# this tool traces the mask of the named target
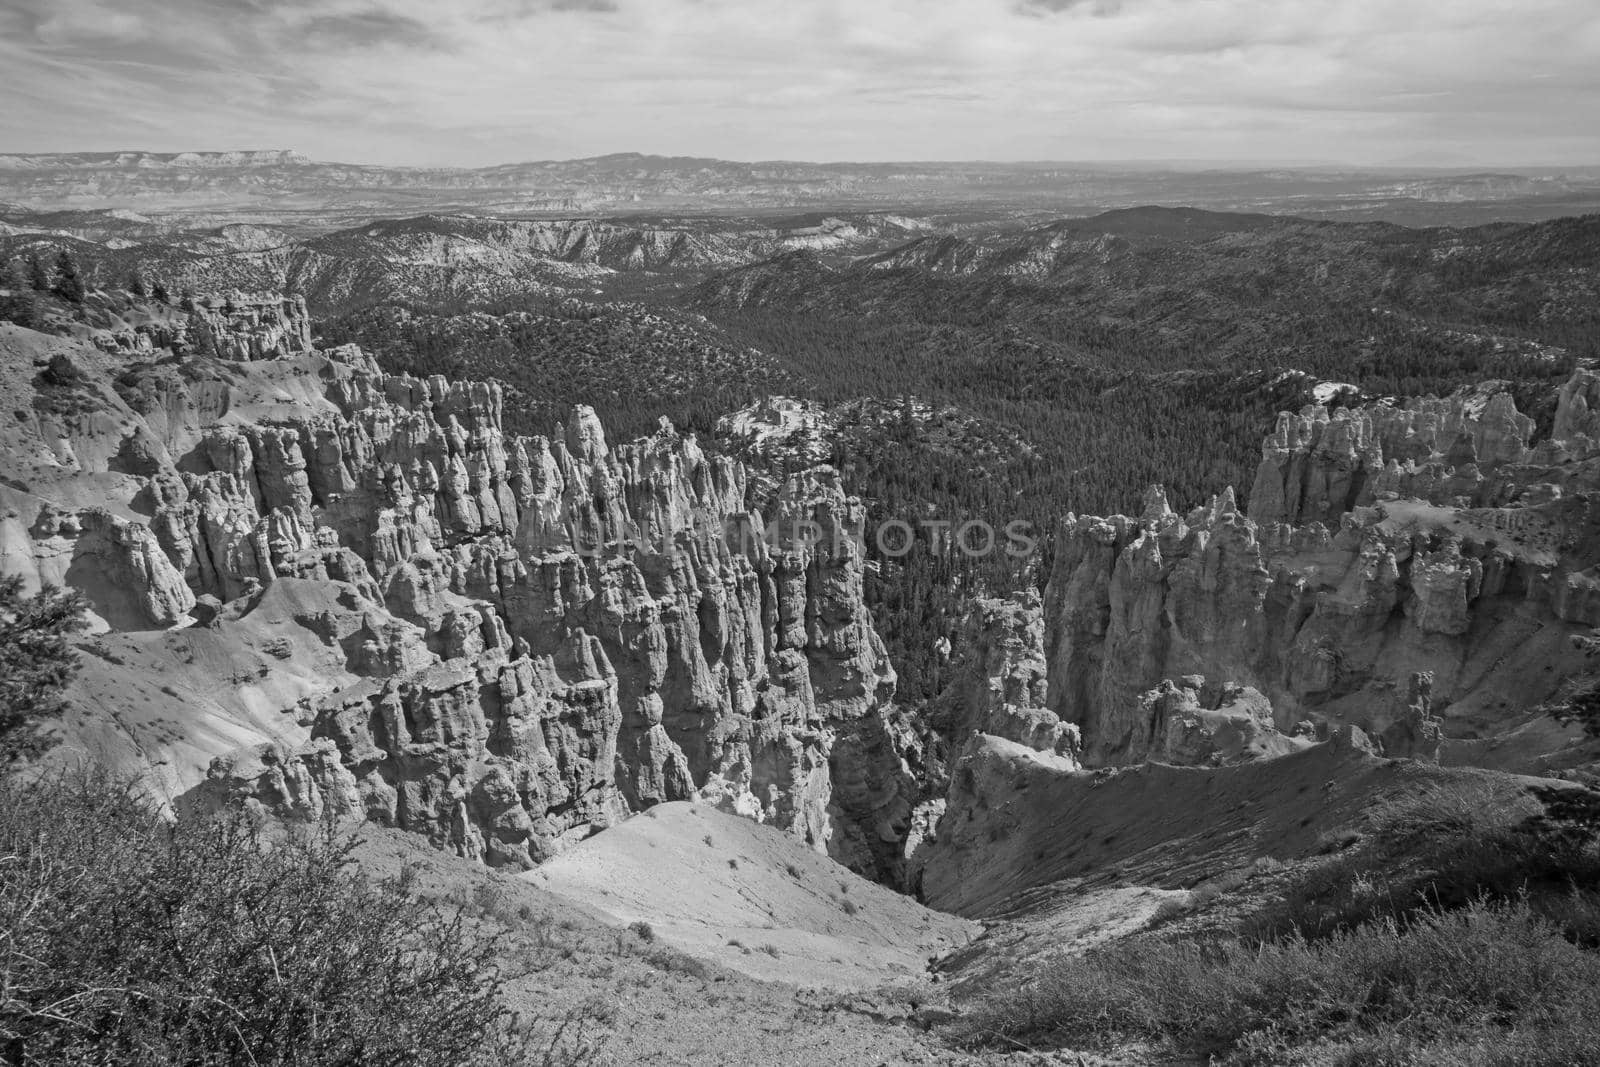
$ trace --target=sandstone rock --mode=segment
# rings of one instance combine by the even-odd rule
[[[1548,656],[1570,629],[1600,622],[1600,540],[1584,532],[1593,528],[1591,475],[1562,448],[1527,447],[1531,426],[1503,392],[1331,413],[1319,407],[1281,418],[1266,444],[1248,519],[1227,493],[1180,518],[1153,495],[1139,518],[1068,516],[1060,530],[1044,607],[1048,709],[1082,731],[1084,760],[1089,765],[1135,762],[1163,752],[1168,711],[1156,713],[1145,695],[1168,680],[1194,675],[1228,679],[1257,691],[1270,703],[1279,732],[1302,720],[1356,724],[1380,736],[1393,719],[1391,693],[1404,691],[1413,672],[1430,672],[1442,729],[1482,730],[1512,691],[1524,707],[1548,696],[1564,673]],[[1566,427],[1577,427],[1589,387],[1581,373],[1565,390]],[[1531,649],[1527,663],[1507,651],[1520,645]],[[1431,746],[1427,739],[1402,744],[1407,752]]]
[[[1044,623],[1041,598],[1030,591],[1007,600],[979,599],[973,606],[957,645],[962,652],[949,671],[954,681],[939,694],[923,714],[928,723],[958,750],[973,733],[985,733],[1076,760],[1079,748],[1078,729],[1062,721],[1047,706],[1047,666],[1044,654]]]
[[[1169,680],[1140,697],[1140,706],[1153,724],[1162,745],[1156,757],[1163,762],[1187,766],[1220,765],[1283,755],[1313,743],[1309,738],[1286,736],[1275,727],[1273,709],[1264,696],[1252,688],[1232,685],[1208,685],[1203,677],[1189,676],[1175,681]]]
[[[1263,441],[1262,459],[1251,491],[1250,518],[1259,523],[1338,523],[1340,516],[1389,492],[1438,503],[1482,504],[1491,484],[1489,475],[1502,465],[1522,463],[1529,457],[1533,420],[1517,412],[1509,393],[1497,392],[1486,398],[1465,392],[1444,399],[1428,398],[1408,400],[1403,408],[1377,404],[1355,409],[1310,405],[1297,414],[1281,413],[1276,428]]]
[[[252,803],[279,815],[314,822],[326,817],[339,820],[360,816],[361,808],[355,777],[342,763],[337,749],[328,741],[316,741],[295,749],[275,744],[260,745],[215,758],[211,764],[206,785],[188,799],[193,808],[215,812],[241,802]]]
[[[290,579],[339,584],[349,604],[324,618],[300,619],[364,685],[328,694],[304,715],[353,777],[361,811],[488,862],[527,865],[635,808],[710,791],[750,815],[797,832],[818,848],[853,848],[864,865],[874,852],[845,842],[876,841],[901,817],[836,802],[831,763],[839,737],[879,733],[896,681],[861,595],[863,509],[825,468],[792,476],[765,512],[756,509],[742,465],[706,453],[667,423],[639,443],[611,444],[592,409],[578,408],[557,440],[505,435],[499,385],[385,374],[355,348],[314,353],[303,301],[230,295],[197,299],[188,320],[235,369],[190,356],[140,366],[118,380],[129,407],[112,413],[121,474],[135,481],[150,526],[96,518],[75,545],[76,577],[101,590],[112,626],[174,625],[201,603],[195,621],[225,629],[243,613],[226,609]],[[233,793],[298,812],[330,749],[289,746],[271,756],[275,770],[218,769]],[[188,344],[173,315],[141,334],[154,349]],[[110,449],[71,431],[61,440],[95,470]],[[68,536],[66,520],[50,517],[35,536]],[[898,768],[898,752],[873,742],[873,758]],[[268,642],[262,650],[296,659],[302,651]],[[1049,732],[1049,722],[1017,722],[1016,731]],[[870,829],[838,828],[859,813]]]
[[[81,532],[73,551],[72,563],[67,573],[68,581],[87,596],[93,608],[114,626],[127,629],[171,626],[183,619],[195,603],[194,594],[164,553],[148,526],[124,520],[101,509],[90,509],[80,515]]]
[[[1433,713],[1432,706],[1433,675],[1427,672],[1413,673],[1408,682],[1405,699],[1394,719],[1381,734],[1383,754],[1392,758],[1409,758],[1437,763],[1444,738],[1442,723]]]

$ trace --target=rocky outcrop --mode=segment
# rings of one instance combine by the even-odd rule
[[[1572,446],[1582,445],[1584,453],[1591,454],[1600,447],[1600,372],[1587,368],[1580,368],[1562,388],[1558,397],[1558,405],[1551,436],[1554,440],[1567,443]]]
[[[1273,708],[1263,695],[1252,688],[1227,684],[1213,685],[1200,676],[1187,676],[1176,681],[1168,680],[1141,696],[1139,704],[1157,742],[1153,757],[1165,763],[1186,766],[1222,765],[1283,755],[1314,743],[1309,731],[1302,730],[1299,736],[1288,737],[1275,728]]]
[[[251,460],[260,497],[283,533],[264,560],[303,573],[327,563],[333,544],[294,538],[302,515],[312,510],[371,566],[387,608],[423,627],[455,673],[398,683],[357,702],[349,693],[316,729],[332,731],[363,783],[369,815],[419,830],[491,862],[528,862],[638,806],[690,797],[703,787],[732,809],[779,824],[824,848],[834,836],[828,758],[835,729],[888,701],[894,677],[860,599],[860,510],[827,472],[790,482],[769,522],[746,508],[743,470],[732,462],[708,457],[669,426],[639,444],[612,449],[591,410],[577,410],[561,439],[506,440],[499,428],[499,388],[356,377],[337,392],[343,417],[264,437],[272,447],[217,450],[231,459],[298,450],[304,463]],[[475,722],[429,733],[441,707],[460,707]],[[217,471],[231,485],[245,484],[229,501],[237,514],[250,515],[249,479]],[[338,722],[414,722],[412,730],[352,731]],[[419,755],[417,736],[449,747],[448,755]],[[459,612],[463,603],[480,605],[482,624]]]
[[[1438,763],[1444,739],[1443,723],[1433,712],[1432,701],[1433,676],[1427,672],[1418,672],[1410,675],[1404,697],[1381,737],[1383,753],[1393,758],[1410,758]]]
[[[313,352],[313,340],[310,316],[304,298],[298,295],[234,293],[197,298],[193,301],[188,330],[202,329],[209,336],[218,357],[235,360],[256,360],[288,358]],[[202,338],[185,336],[178,341],[198,350]]]
[[[221,811],[240,804],[310,821],[355,817],[361,814],[361,801],[354,774],[342,762],[337,747],[328,741],[320,740],[300,747],[268,742],[219,756],[212,764],[207,783],[187,796],[185,813]]]
[[[791,477],[758,509],[741,464],[707,453],[668,423],[634,444],[612,445],[592,410],[580,407],[553,438],[505,434],[499,385],[383,374],[354,348],[312,353],[302,303],[232,297],[194,302],[227,369],[210,357],[152,360],[121,367],[103,414],[62,425],[60,451],[76,463],[50,490],[66,499],[81,472],[105,478],[145,523],[63,507],[48,538],[74,545],[75,573],[120,594],[103,615],[115,629],[180,625],[204,597],[197,621],[222,632],[263,590],[290,579],[337,585],[342,607],[324,619],[303,620],[360,680],[296,706],[277,747],[215,765],[205,789],[306,816],[354,796],[365,817],[420,832],[458,852],[497,864],[527,865],[645,805],[700,796],[790,831],[866,870],[884,829],[853,826],[854,818],[899,819],[835,796],[836,765],[855,775],[868,734],[883,733],[896,679],[862,600],[862,508],[827,467]],[[112,432],[142,442],[137,465],[101,437]],[[73,372],[51,389],[79,392],[102,368]],[[900,752],[893,743],[873,750],[871,778]]]
[[[952,682],[933,700],[923,714],[927,723],[957,752],[976,732],[991,735],[1075,761],[1079,754],[1080,741],[1076,727],[1060,720],[1048,707],[1043,615],[1041,597],[1029,590],[1008,600],[978,599],[968,614],[956,645],[960,650],[951,670]]]
[[[1068,517],[1060,529],[1046,601],[1048,707],[1081,730],[1086,763],[1124,763],[1164,754],[1170,708],[1157,714],[1144,694],[1191,674],[1255,689],[1271,704],[1274,728],[1290,734],[1304,719],[1323,726],[1356,725],[1406,755],[1437,752],[1438,731],[1465,737],[1504,724],[1504,710],[1544,700],[1572,668],[1571,635],[1591,627],[1599,548],[1589,526],[1599,487],[1582,437],[1527,444],[1532,425],[1498,392],[1475,410],[1461,398],[1330,413],[1321,407],[1282,418],[1267,442],[1248,517],[1229,492],[1180,517],[1153,491],[1141,517]],[[1582,427],[1586,371],[1562,392],[1558,427]],[[1416,673],[1433,679],[1426,710],[1405,697]]]
[[[184,618],[195,603],[195,595],[168,558],[148,526],[123,519],[99,508],[90,508],[70,522],[56,521],[53,533],[68,532],[76,535],[67,580],[80,591],[98,613],[123,630],[170,626]]]
[[[1359,408],[1308,406],[1297,414],[1282,413],[1274,430],[1264,439],[1262,460],[1250,495],[1249,518],[1259,523],[1321,523],[1332,526],[1353,509],[1389,495],[1423,499],[1433,503],[1469,506],[1485,504],[1494,473],[1502,466],[1527,461],[1534,420],[1518,413],[1508,392],[1462,394],[1445,399],[1427,398],[1409,400],[1402,408],[1379,404]]]
[[[978,598],[971,607],[956,644],[961,650],[951,666],[946,687],[922,709],[884,708],[855,721],[854,729],[842,733],[833,751],[833,803],[842,813],[839,823],[857,832],[850,851],[855,868],[887,883],[918,893],[928,846],[942,821],[951,785],[951,769],[978,737],[1003,739],[1047,756],[1055,766],[1078,767],[1079,731],[1047,709],[1041,602],[1037,594],[1023,593],[1006,600]]]
[[[234,293],[200,296],[172,305],[151,304],[140,309],[140,314],[96,333],[93,340],[101,349],[122,354],[148,355],[161,350],[204,355],[235,361],[281,359],[310,354],[314,349],[311,321],[303,296]],[[104,294],[95,294],[99,303],[108,302]]]

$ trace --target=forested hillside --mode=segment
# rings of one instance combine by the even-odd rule
[[[1004,463],[955,464],[902,427],[840,436],[836,459],[880,518],[981,518],[998,527],[1018,518],[1046,534],[1061,514],[1133,511],[1146,484],[1167,485],[1175,507],[1187,508],[1229,485],[1248,492],[1262,435],[1278,411],[1309,403],[1319,382],[1347,383],[1368,397],[1442,394],[1487,378],[1507,379],[1521,409],[1535,414],[1547,430],[1549,386],[1600,352],[1600,217],[1460,231],[1308,222],[1293,219],[1152,208],[1110,213],[988,239],[926,238],[839,271],[802,252],[720,275],[695,288],[688,301],[740,342],[769,353],[823,401],[913,395],[1014,433],[1030,447]],[[883,560],[879,616],[913,692],[936,666],[933,644],[971,590],[1028,582],[1039,574],[1002,557],[933,559],[925,544],[904,561]]]
[[[495,377],[507,384],[506,423],[514,432],[547,434],[578,402],[596,406],[609,430],[624,440],[652,431],[664,416],[683,429],[707,433],[719,417],[759,396],[804,390],[805,383],[762,352],[733,344],[719,331],[696,317],[670,310],[658,311],[634,304],[603,304],[529,296],[466,309],[413,310],[393,303],[330,320],[320,330],[326,343],[356,342],[375,354],[387,369],[422,375],[439,373],[451,378]]]

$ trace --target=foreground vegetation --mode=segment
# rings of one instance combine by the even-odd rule
[[[521,1062],[531,1036],[501,1001],[505,980],[486,939],[462,916],[418,900],[402,879],[373,883],[352,870],[349,847],[326,831],[267,835],[244,816],[172,826],[125,790],[93,778],[0,784],[0,1055],[7,1064],[456,1064]]]
[[[1237,1064],[1590,1064],[1600,1052],[1600,959],[1564,939],[1560,927],[1519,904],[1476,903],[1458,911],[1432,911],[1406,927],[1383,922],[1314,942],[1296,938],[1254,946],[1241,942],[1217,944],[1155,943],[1135,951],[1130,945],[1058,966],[1031,987],[992,1005],[970,1024],[973,1038],[1000,1045],[1047,1039],[1082,1048],[1145,1042]]]
[[[1590,792],[1552,787],[1534,813],[1501,810],[1470,790],[1443,788],[1374,811],[1367,839],[1293,879],[1286,893],[1233,937],[1214,939],[1144,937],[1051,964],[1028,984],[993,996],[961,1023],[960,1036],[971,1044],[1003,1047],[1049,1045],[1102,1049],[1137,1047],[1237,1064],[1592,1064],[1600,1058],[1600,858],[1596,833],[1600,799]]]

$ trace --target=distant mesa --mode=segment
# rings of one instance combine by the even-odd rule
[[[139,151],[64,153],[0,154],[0,169],[102,169],[135,168],[139,169],[228,168],[294,165],[306,165],[311,162],[306,156],[289,150],[244,150],[240,151],[195,151],[166,153]]]

